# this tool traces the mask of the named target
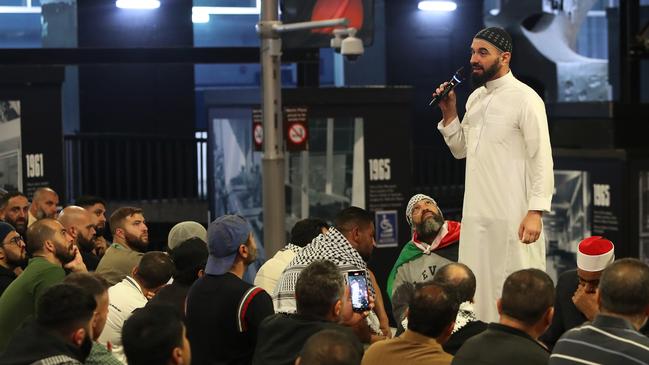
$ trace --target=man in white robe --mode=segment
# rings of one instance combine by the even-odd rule
[[[439,102],[443,117],[437,126],[455,159],[466,158],[466,174],[462,226],[459,249],[459,261],[467,265],[474,271],[477,281],[475,301],[478,318],[487,321],[498,321],[496,301],[500,296],[506,276],[525,267],[545,270],[545,240],[542,230],[542,214],[550,210],[554,184],[552,155],[545,109],[542,99],[529,87],[515,78],[509,68],[512,48],[511,38],[502,28],[485,28],[475,36],[471,45],[472,80],[476,88],[467,101],[465,116],[460,124],[456,108],[456,97],[453,91]],[[433,95],[439,95],[447,84],[442,84]]]

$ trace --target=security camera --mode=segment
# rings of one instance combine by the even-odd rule
[[[334,49],[335,52],[340,53],[343,40],[344,37],[347,36],[347,29],[341,29],[334,29],[333,33],[334,37],[330,41],[330,47]]]
[[[341,48],[341,54],[346,57],[350,61],[355,61],[358,57],[364,53],[364,49],[362,41],[358,38],[351,36],[343,40]]]
[[[356,37],[357,30],[354,28],[348,28],[346,29],[337,29],[333,30],[334,38],[331,39],[330,46],[338,53],[340,53],[350,61],[355,61],[358,57],[364,53],[364,49],[362,40]]]

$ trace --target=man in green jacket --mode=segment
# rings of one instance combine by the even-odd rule
[[[9,340],[17,328],[27,319],[33,317],[36,312],[36,303],[47,288],[63,281],[65,274],[64,268],[74,272],[83,272],[87,271],[77,247],[73,243],[73,239],[56,219],[46,218],[38,221],[28,228],[27,234],[29,238],[26,244],[26,251],[31,258],[24,272],[10,284],[0,298],[0,353],[5,351]]]
[[[460,223],[455,221],[445,221],[442,212],[433,198],[423,194],[416,194],[409,200],[406,210],[406,218],[412,229],[412,239],[404,245],[401,252],[388,277],[387,292],[392,302],[393,314],[399,328],[399,334],[403,330],[400,323],[405,317],[405,312],[411,295],[414,291],[414,284],[431,281],[437,270],[446,264],[457,261],[459,235],[460,237]]]

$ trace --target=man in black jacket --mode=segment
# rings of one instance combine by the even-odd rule
[[[93,296],[77,286],[68,284],[58,284],[48,289],[40,298],[35,321],[31,322],[16,332],[10,341],[5,352],[0,358],[0,363],[5,365],[24,364],[40,365],[44,364],[51,365],[64,364],[69,365],[82,364],[90,353],[92,346],[92,333],[91,326],[96,306],[96,302]]]
[[[359,314],[352,314],[349,291],[346,287],[343,276],[336,265],[329,261],[315,261],[302,270],[296,284],[295,294],[296,298],[297,310],[295,314],[278,313],[265,319],[260,326],[254,357],[253,364],[266,365],[293,365],[308,338],[319,331],[327,329],[335,330],[362,353],[362,346],[351,329],[341,324],[346,323],[350,324],[361,319]]]
[[[448,340],[442,345],[444,350],[448,353],[454,355],[464,343],[468,339],[484,331],[487,327],[486,323],[477,319],[473,306],[476,287],[476,279],[474,274],[470,268],[464,264],[460,263],[451,263],[440,268],[434,276],[433,281],[447,287],[455,294],[459,307],[453,331]]]
[[[546,330],[552,320],[554,297],[554,286],[550,277],[544,272],[537,269],[524,269],[513,273],[507,277],[503,286],[502,296],[497,302],[497,307],[500,318],[499,323],[490,323],[487,330],[467,340],[456,354],[453,360],[452,365],[511,364],[546,365],[550,355],[547,349],[538,341],[538,337]]]
[[[20,235],[16,231],[14,227],[9,224],[4,222],[0,222],[0,296],[13,280],[15,280],[17,276],[15,270],[19,267],[27,263],[25,248],[25,243]]]

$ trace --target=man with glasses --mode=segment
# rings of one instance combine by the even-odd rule
[[[21,267],[26,263],[25,245],[23,239],[16,231],[14,227],[9,224],[4,222],[0,222],[0,296],[14,279],[16,279],[17,275],[16,271],[22,271]]]
[[[615,260],[613,242],[601,236],[587,237],[579,243],[577,255],[577,269],[570,270],[561,274],[557,281],[555,302],[554,306],[555,310],[553,321],[550,326],[540,338],[551,350],[563,333],[588,321],[592,321],[599,312],[599,308],[596,298],[596,292],[602,272]]]

